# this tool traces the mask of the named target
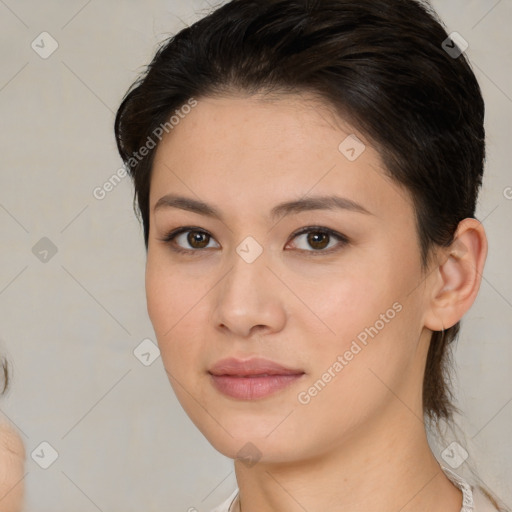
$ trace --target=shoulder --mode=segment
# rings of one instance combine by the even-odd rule
[[[211,512],[229,512],[229,508],[236,497],[238,493],[238,489],[235,489],[231,495],[223,502],[219,505],[210,511]]]

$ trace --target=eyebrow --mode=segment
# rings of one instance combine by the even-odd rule
[[[270,213],[271,220],[294,213],[315,210],[334,210],[338,209],[373,215],[370,211],[358,203],[350,199],[334,195],[326,196],[310,196],[306,198],[284,202],[279,204],[273,208]],[[154,206],[154,211],[166,208],[176,208],[215,218],[224,222],[222,214],[214,207],[204,202],[190,198],[173,194],[167,194],[159,199]]]

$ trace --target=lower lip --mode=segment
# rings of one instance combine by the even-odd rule
[[[289,375],[272,375],[261,377],[240,377],[224,375],[211,375],[214,386],[222,393],[230,397],[242,400],[253,400],[266,397],[275,393],[287,387],[301,378],[305,374],[293,374]]]

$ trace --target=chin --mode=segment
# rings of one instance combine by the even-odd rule
[[[214,448],[223,455],[234,460],[239,461],[248,467],[251,467],[257,463],[276,463],[289,462],[297,457],[296,450],[283,444],[282,442],[271,441],[267,438],[263,437],[260,438],[247,435],[243,438],[234,439],[227,436],[211,438],[206,438]]]

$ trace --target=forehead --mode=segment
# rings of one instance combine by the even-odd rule
[[[261,208],[310,194],[321,195],[337,193],[364,205],[371,211],[395,215],[411,209],[409,198],[386,174],[379,154],[362,135],[324,103],[311,96],[291,95],[277,96],[237,96],[197,98],[197,105],[190,110],[159,143],[154,160],[150,192],[150,210],[164,193],[177,193],[197,198],[215,197],[217,204],[231,205],[240,211],[251,206]]]

